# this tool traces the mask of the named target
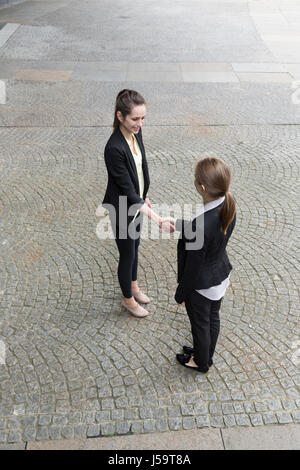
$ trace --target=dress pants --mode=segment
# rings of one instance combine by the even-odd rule
[[[190,320],[193,340],[194,357],[194,361],[203,372],[207,372],[209,368],[212,364],[212,360],[216,345],[220,329],[220,323],[219,314],[222,298],[216,301],[206,298],[194,290],[185,301],[186,310]]]
[[[131,282],[137,280],[138,262],[138,249],[140,242],[140,234],[141,232],[143,215],[140,213],[133,223],[132,229],[136,236],[130,237],[130,230],[126,239],[124,237],[124,230],[120,238],[120,233],[122,232],[118,226],[112,227],[119,253],[118,274],[118,278],[122,293],[125,298],[132,298],[132,291]]]

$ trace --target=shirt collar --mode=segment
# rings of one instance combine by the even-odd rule
[[[215,208],[224,202],[225,198],[225,196],[222,196],[216,200],[209,202],[208,203],[204,205],[204,212],[206,212]]]
[[[206,204],[197,212],[193,218],[195,218],[204,213],[213,209],[217,207],[223,203],[225,199],[225,196],[223,196],[215,200],[211,201]]]

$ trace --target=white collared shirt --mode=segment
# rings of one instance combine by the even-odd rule
[[[228,289],[229,283],[229,275],[221,284],[205,289],[197,290],[195,291],[199,293],[205,297],[211,300],[220,300],[225,294],[227,287]],[[219,198],[204,205],[202,209],[199,211],[197,213],[193,218],[197,217],[202,214],[217,207],[223,203],[225,199],[225,196]]]

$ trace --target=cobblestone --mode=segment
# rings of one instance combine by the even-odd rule
[[[142,434],[144,430],[143,429],[143,422],[139,421],[135,421],[137,422],[132,422],[131,425],[130,431],[135,434]]]
[[[258,426],[263,425],[263,420],[261,415],[259,414],[250,414],[250,419],[253,426]]]
[[[286,412],[282,411],[284,412],[277,412],[276,415],[280,424],[284,424],[292,422],[292,415],[291,417],[290,413]]]
[[[190,325],[184,310],[175,304],[173,294],[176,287],[176,239],[142,239],[139,260],[139,283],[152,299],[149,308],[151,315],[142,321],[127,315],[120,307],[121,295],[117,278],[117,251],[113,240],[98,240],[95,229],[99,221],[96,211],[101,202],[106,183],[103,149],[111,132],[112,104],[117,91],[125,86],[123,81],[88,79],[80,68],[103,66],[116,68],[120,52],[119,43],[109,35],[110,48],[87,47],[86,27],[88,7],[75,0],[70,8],[51,8],[49,14],[27,19],[0,50],[1,72],[7,74],[8,102],[0,107],[0,215],[0,278],[1,340],[5,345],[5,362],[0,364],[0,442],[5,444],[48,439],[65,439],[211,427],[257,426],[300,422],[299,329],[299,214],[294,201],[299,200],[300,107],[292,103],[290,83],[214,83],[158,81],[133,82],[146,97],[149,107],[143,133],[151,179],[150,193],[153,205],[198,203],[192,178],[195,161],[202,155],[219,155],[233,168],[232,190],[238,203],[238,223],[228,250],[234,268],[221,311],[221,330],[213,365],[208,374],[191,374],[176,363],[175,356],[184,344],[191,344]],[[255,32],[245,4],[230,6],[241,22],[250,47],[239,45],[239,31],[232,25],[226,2],[219,2],[223,33],[222,45],[215,33],[216,5],[204,0],[181,11],[187,22],[197,5],[198,27],[204,28],[200,12],[210,9],[209,45],[184,49],[188,37],[150,52],[148,32],[141,47],[133,51],[124,38],[123,58],[126,63],[164,61],[179,67],[182,61],[221,63],[270,61],[272,57],[262,38]],[[18,79],[17,74],[35,68],[65,71],[68,63],[75,79],[37,80]],[[76,30],[76,47],[69,48],[67,35]],[[152,17],[151,3],[136,13]],[[158,22],[154,33],[158,37],[162,24]],[[79,32],[76,17],[83,26]],[[109,17],[108,1],[104,11]],[[123,32],[122,20],[116,19]]]
[[[278,423],[277,417],[276,417],[275,413],[269,412],[270,413],[265,413],[263,416],[264,423],[267,424],[273,424]]]
[[[225,426],[230,427],[234,426],[236,425],[235,416],[233,415],[231,415],[227,414],[229,415],[224,415],[224,422]]]
[[[170,430],[177,430],[182,429],[182,418],[178,417],[179,418],[170,418],[168,419],[169,427]]]
[[[209,416],[198,416],[197,415],[196,420],[197,427],[203,427],[210,426],[210,420]]]
[[[296,423],[300,423],[300,411],[293,411],[291,414],[294,422]]]
[[[98,437],[100,434],[100,425],[98,424],[92,424],[88,426],[87,431],[87,437]]]
[[[115,433],[115,423],[111,422],[109,423],[104,423],[100,425],[101,427],[101,435],[106,436],[114,435]]]
[[[30,441],[34,441],[36,438],[36,429],[34,428],[25,428],[24,432],[22,437],[23,441],[27,442]],[[52,439],[51,431],[51,427],[50,429],[50,435]],[[57,437],[58,438],[61,436]]]
[[[210,425],[213,427],[223,427],[223,422],[224,424],[223,417],[224,416],[218,415],[211,415],[210,418]]]
[[[187,429],[186,430],[195,428],[196,423],[195,422],[195,418],[193,417],[183,417],[182,423],[183,425],[183,429]]]
[[[74,426],[74,438],[86,438],[87,436],[87,426],[83,424],[79,424]],[[50,427],[50,431],[51,433],[51,429]]]
[[[237,414],[236,417],[236,422],[238,426],[251,426],[251,423],[248,416],[245,414]]]

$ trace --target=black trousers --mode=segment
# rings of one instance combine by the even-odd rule
[[[112,227],[119,253],[118,274],[119,283],[124,297],[128,298],[132,297],[132,291],[131,282],[137,280],[138,262],[138,248],[140,244],[140,235],[142,227],[142,222],[143,216],[140,212],[133,223],[132,232],[127,233],[127,238],[124,238],[124,230],[120,238],[121,231],[119,227]],[[134,237],[130,236],[134,232]]]
[[[194,357],[194,361],[203,372],[207,372],[209,368],[212,364],[212,360],[214,353],[220,329],[220,322],[219,315],[222,299],[215,301],[208,299],[194,290],[185,301],[186,310],[190,320],[193,340]]]

